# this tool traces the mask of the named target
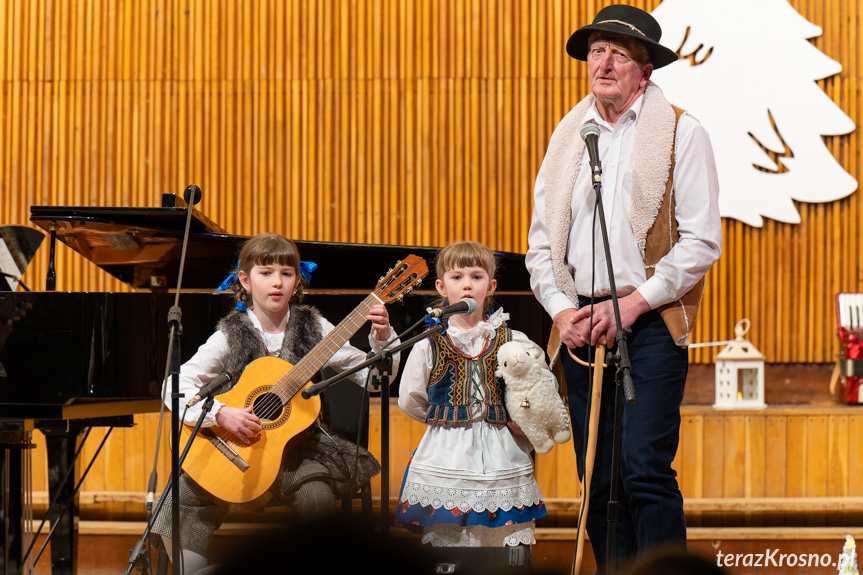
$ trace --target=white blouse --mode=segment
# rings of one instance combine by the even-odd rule
[[[198,389],[225,371],[229,350],[226,335],[220,330],[216,330],[198,349],[194,356],[181,366],[179,378],[180,391],[183,395],[181,409],[185,407],[185,402],[197,393]],[[325,364],[337,371],[343,371],[366,360],[366,353],[346,342]],[[271,334],[263,331],[257,317],[249,308],[246,312],[254,327],[261,336],[270,355],[277,355],[281,350],[284,333]],[[184,422],[194,426],[201,414],[203,403],[199,403],[186,409]],[[390,329],[391,339],[382,342],[375,338],[375,332],[373,328],[368,338],[371,348],[376,354],[389,344],[395,336],[395,331]],[[207,427],[216,425],[215,416],[223,404],[215,399],[213,408],[207,415],[202,426]],[[369,371],[367,367],[349,377],[357,384],[363,386]],[[322,335],[326,336],[335,326],[321,316],[320,321]],[[171,403],[171,377],[165,383],[164,401],[170,409]],[[392,371],[390,378],[391,382],[398,372],[400,357],[399,353],[394,353]]]

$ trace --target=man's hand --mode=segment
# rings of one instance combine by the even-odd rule
[[[259,418],[252,413],[253,406],[242,409],[227,406],[223,405],[216,414],[216,420],[218,425],[235,435],[244,444],[249,445],[251,442],[249,438],[253,438],[263,430]]]
[[[580,322],[584,325],[576,325],[575,317],[578,311],[573,308],[569,308],[562,311],[554,316],[553,322],[559,331],[561,342],[569,348],[575,348],[583,346],[586,340],[585,334],[586,334],[587,321]]]
[[[573,325],[574,339],[579,347],[589,341],[591,345],[601,344],[605,346],[614,344],[617,333],[617,329],[612,300],[605,300],[593,306],[593,325],[591,330],[588,325],[591,313],[591,306],[585,306],[576,311],[570,319]],[[650,306],[637,290],[618,300],[621,319],[621,325],[623,329],[630,327],[642,314],[650,310]],[[555,325],[557,325],[557,317],[555,317]]]

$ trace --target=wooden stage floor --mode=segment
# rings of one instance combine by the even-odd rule
[[[691,528],[688,550],[712,561],[736,562],[738,566],[725,568],[728,575],[805,573],[817,575],[838,573],[836,562],[841,552],[846,532],[863,540],[863,529],[853,528],[768,530],[742,530]],[[429,549],[421,544],[417,537],[400,529],[393,528],[387,537],[366,533],[360,536],[344,537],[353,532],[347,519],[343,527],[336,526],[324,533],[309,534],[300,539],[282,538],[276,550],[270,540],[258,532],[249,547],[251,556],[279,554],[281,563],[287,569],[301,557],[322,554],[314,551],[328,550],[322,556],[310,561],[315,564],[319,573],[337,573],[343,570],[357,570],[364,566],[373,573],[402,572],[421,573],[415,558],[424,556]],[[125,572],[130,551],[136,544],[145,524],[138,522],[84,522],[80,526],[77,563],[79,575],[114,575]],[[537,544],[531,548],[531,571],[538,575],[569,575],[574,553],[574,530],[539,528],[537,532]],[[237,546],[242,538],[239,525],[218,534],[214,547],[223,551]],[[593,554],[587,542],[581,573],[593,573],[595,569]],[[50,555],[47,549],[35,570],[36,575],[50,575]],[[817,566],[790,567],[786,564],[791,555],[796,556],[795,563],[805,556],[810,563],[817,557]],[[515,574],[529,572],[523,569],[504,568],[486,572]],[[444,561],[447,557],[446,551],[439,550],[429,561]],[[463,563],[461,572],[476,575],[483,569],[468,569],[469,565]],[[414,561],[413,567],[406,570],[399,564],[401,560]],[[758,555],[771,557],[758,565]],[[783,566],[777,564],[784,555]]]

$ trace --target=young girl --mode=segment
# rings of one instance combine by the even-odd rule
[[[445,333],[420,342],[414,346],[404,367],[400,384],[399,405],[412,418],[426,423],[429,427],[412,457],[405,475],[396,516],[396,525],[423,531],[423,541],[436,546],[469,546],[476,547],[511,546],[534,543],[534,520],[545,515],[546,511],[533,472],[530,442],[510,426],[504,405],[502,382],[495,377],[497,349],[506,341],[515,340],[537,348],[523,333],[507,328],[504,323],[509,317],[501,309],[485,319],[495,287],[496,259],[490,248],[475,242],[458,242],[445,247],[436,258],[436,290],[450,305],[470,297],[480,304],[472,315],[452,315]]]
[[[236,295],[237,308],[220,321],[217,330],[180,369],[180,391],[189,399],[204,385],[220,374],[229,373],[235,384],[249,362],[266,355],[278,356],[294,365],[335,327],[314,308],[294,303],[300,300],[314,264],[302,263],[295,243],[277,234],[266,233],[255,236],[242,245],[236,276],[227,279]],[[303,517],[312,517],[335,510],[335,496],[328,477],[332,475],[323,464],[316,460],[310,447],[316,440],[314,433],[301,447],[290,450],[285,470],[276,482],[282,499]],[[214,504],[182,474],[180,478],[180,500],[181,543],[183,550],[184,572],[191,573],[207,565],[206,553],[216,531],[226,518],[229,509]],[[230,407],[215,400],[212,410],[205,418],[204,426],[220,426],[246,445],[262,429],[261,420],[248,408]],[[373,328],[369,340],[372,349],[378,352],[394,338],[386,308],[382,304],[372,307],[368,316]],[[346,343],[326,364],[339,372],[365,360],[367,354]],[[171,547],[171,497],[170,491],[151,533],[161,536],[169,555]],[[198,404],[185,411],[185,423],[193,426],[200,416],[202,404]],[[365,381],[367,370],[362,370],[351,377],[361,386]],[[393,371],[398,370],[398,354],[393,355]],[[353,450],[345,455],[353,464]],[[317,434],[323,444],[328,440],[322,434]]]

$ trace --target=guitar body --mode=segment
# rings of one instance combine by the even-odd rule
[[[285,401],[269,390],[293,368],[289,362],[276,357],[262,357],[250,363],[244,370],[240,379],[232,389],[216,398],[225,405],[243,409],[254,404],[254,412],[261,420],[263,431],[246,446],[231,433],[218,426],[200,429],[183,464],[183,469],[194,483],[209,495],[211,499],[224,505],[259,507],[269,499],[269,491],[281,473],[283,455],[290,442],[314,423],[320,414],[321,402],[317,395],[305,400],[299,392]],[[181,445],[185,445],[194,426],[184,425],[181,435]]]

